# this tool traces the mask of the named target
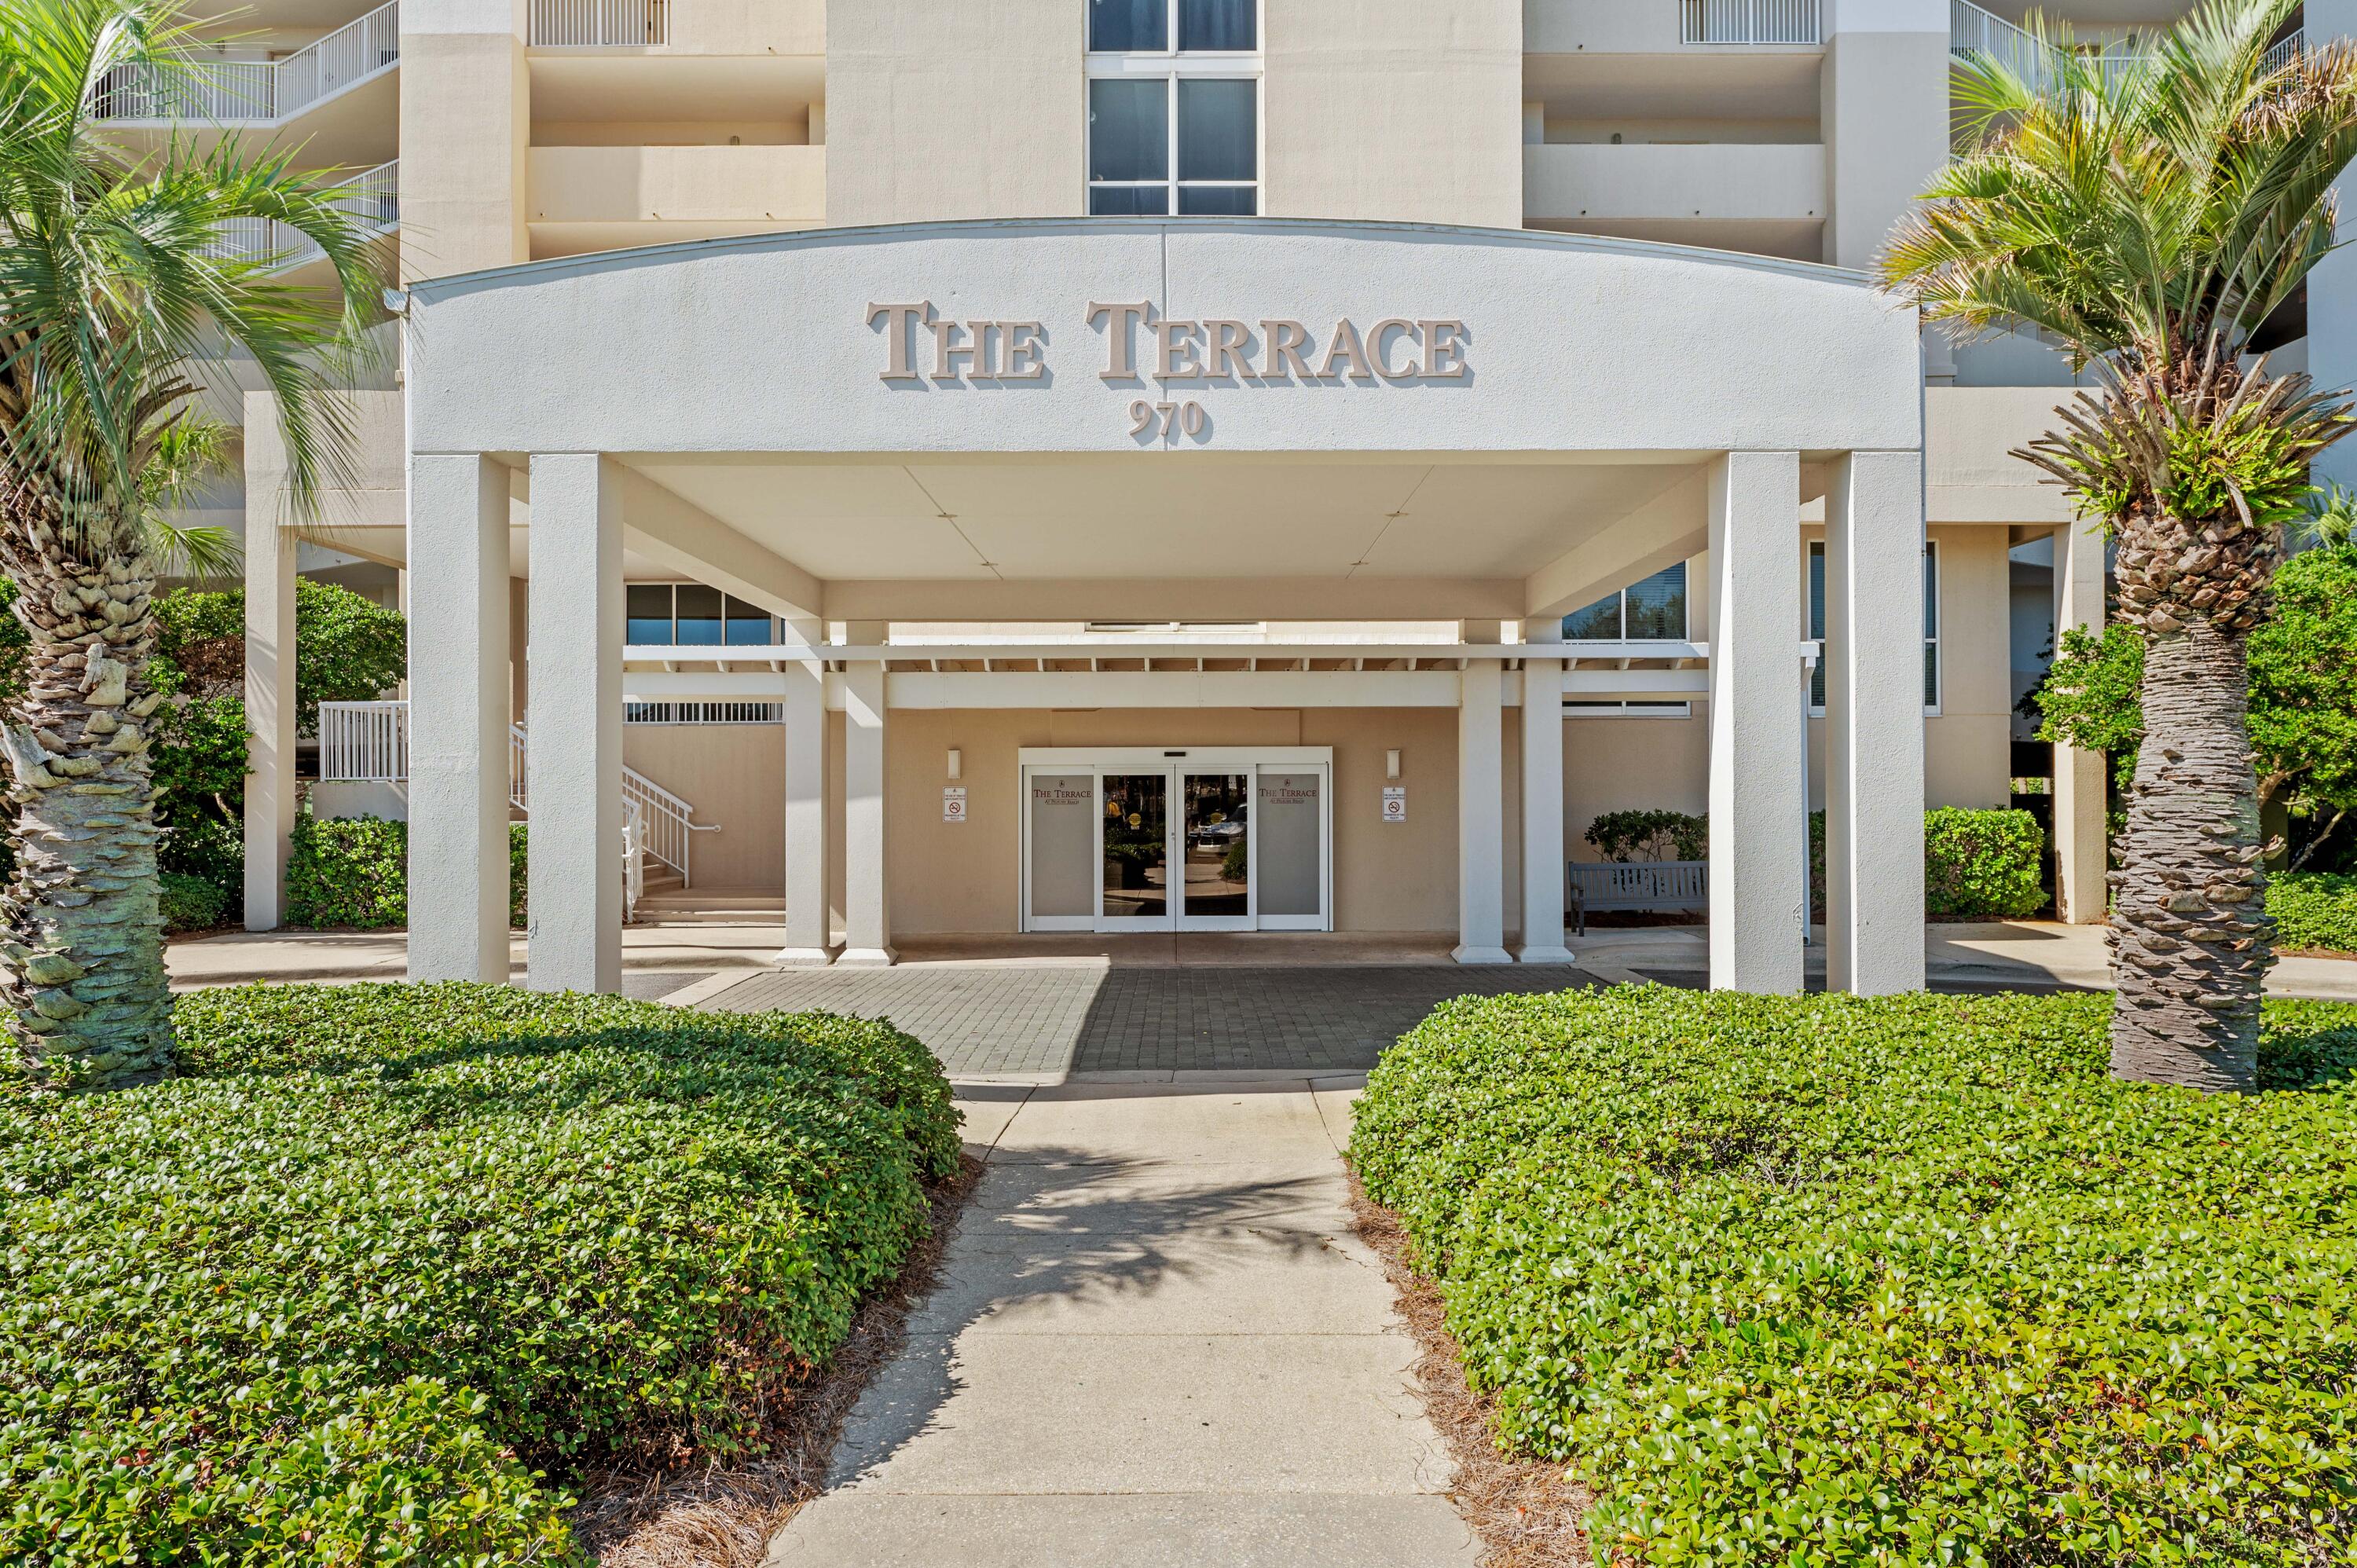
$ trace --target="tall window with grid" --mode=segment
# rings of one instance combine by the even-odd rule
[[[1096,215],[1256,215],[1260,209],[1261,0],[1088,0],[1088,210]]]

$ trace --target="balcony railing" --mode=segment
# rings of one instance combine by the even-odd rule
[[[1692,45],[1815,45],[1822,42],[1819,0],[1681,0],[1681,42]]]
[[[2304,30],[2295,30],[2272,46],[2264,58],[2264,68],[2270,73],[2285,70],[2301,51],[2304,41]]]
[[[205,251],[210,255],[257,262],[277,269],[297,265],[322,255],[317,245],[294,227],[274,220],[241,219],[223,224]],[[399,226],[399,162],[393,160],[364,171],[330,188],[339,192],[335,203],[369,233],[379,235]]]
[[[279,61],[198,61],[168,71],[148,67],[124,68],[106,74],[98,87],[93,113],[102,120],[190,120],[218,122],[279,122],[396,65],[399,55],[399,0],[387,3]]]
[[[1951,51],[1955,54],[1983,53],[1994,58],[2027,81],[2035,83],[2045,75],[2056,48],[2050,41],[2044,41],[2028,30],[1966,0],[1951,0]],[[2093,55],[2107,77],[2126,71],[2144,57],[2132,50],[2115,48]]]
[[[530,20],[529,44],[537,48],[654,47],[669,44],[670,0],[533,0]]]

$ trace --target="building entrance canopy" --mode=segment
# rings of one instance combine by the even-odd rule
[[[618,836],[619,706],[650,661],[621,643],[621,584],[632,574],[689,576],[787,619],[789,641],[744,670],[659,668],[632,694],[765,697],[787,712],[787,903],[795,952],[827,955],[829,845],[845,859],[845,959],[887,962],[884,731],[888,709],[1030,706],[1057,680],[1057,708],[1202,704],[1151,658],[1115,672],[1034,652],[1019,702],[989,655],[899,658],[894,622],[1281,621],[1460,623],[1439,660],[1303,655],[1289,671],[1231,650],[1193,671],[1237,710],[1429,703],[1436,676],[1457,709],[1460,955],[1504,960],[1501,724],[1522,708],[1521,928],[1525,956],[1562,955],[1561,708],[1566,660],[1542,652],[1564,612],[1677,562],[1708,556],[1707,630],[1683,657],[1709,660],[1714,972],[1726,984],[1796,985],[1803,865],[1800,508],[1821,499],[1825,516],[1836,881],[1872,815],[1878,858],[1920,840],[1921,693],[1910,685],[1922,536],[1920,356],[1914,322],[1851,274],[1773,260],[1546,233],[1272,220],[1093,220],[940,224],[776,235],[553,261],[417,285],[407,306],[413,637],[413,871],[424,906],[480,911],[449,935],[412,939],[419,973],[504,972],[504,807],[481,764],[505,743],[511,524],[528,541],[534,983],[606,987],[619,966],[618,898],[602,848]],[[1267,869],[1209,854],[1223,919],[1347,918],[1349,886],[1308,913],[1270,910]],[[1881,788],[1843,782],[1857,715],[1872,712],[1912,734],[1857,753]],[[1871,919],[1843,887],[1833,954],[1844,978]],[[828,808],[827,712],[844,714],[840,818]],[[1856,964],[1920,977],[1913,895],[1904,948]],[[1189,894],[1173,884],[1162,916],[1185,918]]]

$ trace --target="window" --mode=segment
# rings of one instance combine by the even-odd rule
[[[1259,0],[1089,0],[1089,211],[1097,215],[1253,215],[1258,213]]]
[[[1926,542],[1923,558],[1923,701],[1926,716],[1936,716],[1941,707],[1941,680],[1938,558],[1936,542]],[[1822,642],[1825,636],[1826,603],[1824,545],[1814,542],[1808,546],[1809,597],[1808,637]],[[1813,714],[1823,715],[1826,703],[1826,669],[1822,656],[1812,676],[1810,703]]]
[[[634,646],[770,646],[776,641],[773,618],[765,611],[701,584],[632,584],[626,586],[626,643]]]
[[[1620,592],[1601,599],[1564,618],[1561,633],[1566,640],[1685,640],[1689,637],[1686,611],[1686,564],[1681,562]]]
[[[1686,718],[1692,716],[1692,703],[1682,701],[1593,701],[1566,699],[1562,705],[1566,717]]]

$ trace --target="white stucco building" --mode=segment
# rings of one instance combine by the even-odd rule
[[[292,582],[307,569],[404,595],[414,633],[407,700],[329,715],[317,808],[408,815],[416,975],[506,976],[506,823],[530,817],[534,984],[616,983],[626,822],[674,889],[649,901],[782,908],[791,962],[890,962],[897,935],[1165,929],[1448,932],[1464,962],[1563,961],[1565,869],[1597,813],[1635,806],[1710,811],[1713,980],[1768,991],[1799,986],[1808,809],[1829,813],[1831,973],[1862,991],[1921,984],[1921,809],[2008,804],[2017,775],[2050,773],[2063,913],[2091,919],[2102,905],[2101,775],[2092,757],[2023,757],[2013,738],[2017,650],[2101,617],[2102,554],[2008,448],[2040,428],[2069,378],[2036,342],[1950,349],[1872,290],[1860,269],[1945,152],[1953,50],[2020,48],[2020,6],[1917,0],[408,0],[381,8],[266,0],[239,24],[215,102],[165,104],[126,88],[110,112],[126,138],[167,134],[161,109],[301,142],[305,160],[354,169],[357,206],[397,237],[404,289],[384,387],[362,395],[359,477],[300,515],[281,496],[267,408],[250,397],[244,484],[215,503],[246,530],[255,774],[249,788],[248,924],[274,925],[302,743],[291,729]],[[2109,49],[2134,50],[2183,5],[2085,0],[2059,6]],[[2325,277],[2285,354],[2357,360],[2357,320]]]

